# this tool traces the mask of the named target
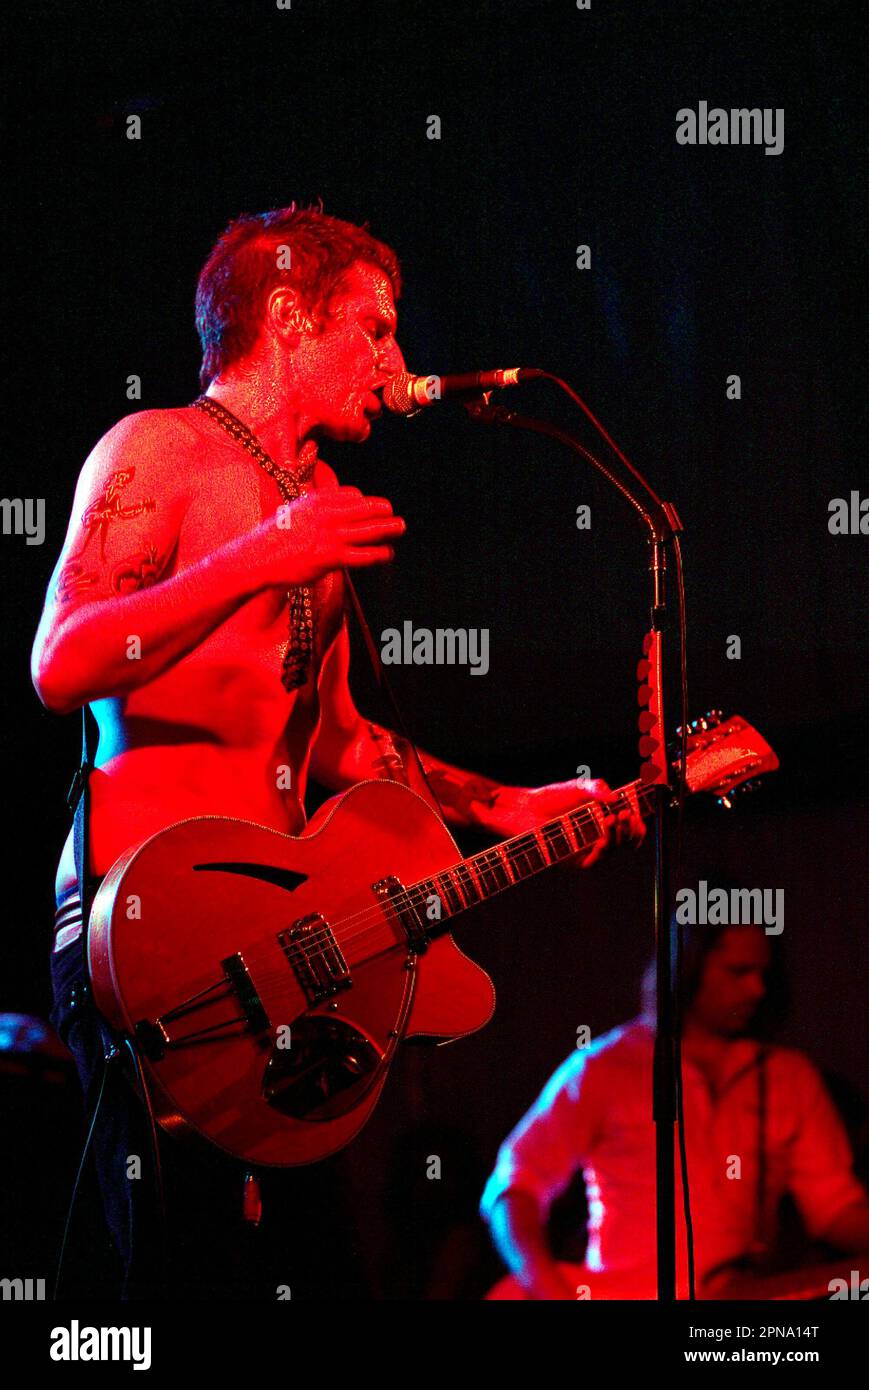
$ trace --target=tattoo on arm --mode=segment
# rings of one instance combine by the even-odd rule
[[[429,784],[439,804],[458,821],[470,826],[478,822],[480,807],[493,808],[503,790],[502,784],[478,774],[465,771],[442,762],[431,755],[421,752],[420,759]],[[429,798],[429,793],[420,777],[412,750],[406,739],[370,721],[366,721],[367,731],[380,752],[370,765],[374,775],[390,780],[401,782]]]
[[[144,548],[118,560],[107,573],[106,542],[114,523],[133,519],[156,512],[156,503],[152,497],[124,505],[122,494],[135,477],[135,465],[113,471],[103,490],[82,512],[83,541],[60,569],[54,597],[58,603],[64,603],[100,585],[112,595],[129,594],[152,585],[165,575],[174,553],[174,544],[165,556],[160,557],[157,546],[148,538],[143,541]],[[97,534],[99,538],[99,562],[92,555],[86,560],[82,560]]]
[[[120,594],[131,593],[151,586],[159,580],[168,564],[168,556],[160,561],[155,545],[149,545],[145,552],[127,558],[112,568],[111,585],[113,593]]]
[[[468,819],[473,820],[473,804],[482,805],[490,808],[494,806],[502,789],[501,784],[477,774],[465,772],[423,757],[423,766],[430,782],[442,804]]]
[[[86,570],[84,565],[74,560],[70,560],[62,568],[59,575],[56,588],[56,600],[61,603],[67,602],[83,591],[89,588],[99,581],[101,575],[95,570]]]
[[[125,558],[113,566],[108,579],[110,590],[113,595],[129,594],[156,584],[164,575],[171,561],[171,553],[161,558],[154,543],[146,543],[146,549]],[[59,603],[67,602],[99,583],[103,576],[97,569],[88,570],[77,560],[70,560],[62,567],[57,583],[56,598]]]
[[[380,726],[370,721],[365,721],[369,734],[379,751],[378,756],[372,760],[371,769],[379,778],[401,782],[408,786],[406,755],[409,751],[406,741]]]
[[[135,476],[135,466],[131,465],[112,474],[104,490],[82,513],[82,523],[85,530],[85,540],[75,556],[84,554],[95,534],[100,533],[100,559],[105,560],[105,542],[110,525],[113,521],[133,519],[147,512],[154,512],[156,505],[153,499],[147,499],[125,506],[120,494]]]

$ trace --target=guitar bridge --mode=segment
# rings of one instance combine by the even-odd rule
[[[310,1004],[316,1004],[342,990],[352,987],[352,978],[345,958],[330,928],[321,914],[315,913],[295,921],[292,927],[278,934],[278,940]]]

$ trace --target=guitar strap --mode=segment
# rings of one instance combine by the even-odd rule
[[[87,962],[87,930],[93,898],[99,881],[90,875],[90,790],[89,779],[94,763],[98,738],[98,726],[89,705],[83,705],[82,710],[82,749],[80,765],[76,772],[66,801],[73,814],[73,838],[74,858],[78,887],[82,925],[81,943],[85,966],[85,991],[89,989]]]
[[[348,571],[344,569],[344,579],[357,620],[361,629],[365,644],[378,686],[384,693],[392,715],[405,743],[410,746],[424,785],[428,788],[433,804],[437,808],[442,820],[446,821],[442,805],[424,769],[416,744],[410,736],[387,676],[385,667],[376,646],[362,608],[356,588]]]

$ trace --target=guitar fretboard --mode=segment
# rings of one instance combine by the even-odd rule
[[[534,829],[502,842],[409,887],[408,894],[414,899],[426,902],[437,896],[441,905],[441,920],[447,919],[552,866],[593,845],[603,835],[603,809],[596,803],[587,803]],[[653,786],[636,781],[611,794],[607,803],[614,813],[637,807],[645,817],[653,810],[655,793]]]

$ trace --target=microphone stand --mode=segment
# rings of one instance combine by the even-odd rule
[[[648,708],[640,718],[641,753],[649,754],[641,769],[643,781],[655,784],[654,834],[655,838],[654,921],[657,966],[656,1025],[653,1072],[653,1118],[656,1130],[657,1299],[663,1303],[676,1300],[676,1249],[674,1131],[677,1117],[676,998],[677,925],[671,911],[669,814],[672,798],[667,766],[664,709],[664,671],[665,641],[670,629],[666,590],[667,547],[683,528],[673,503],[662,502],[644,482],[648,496],[641,495],[592,454],[573,434],[547,421],[531,418],[490,402],[490,391],[464,403],[470,419],[476,423],[506,425],[517,429],[547,435],[585,457],[633,507],[646,527],[650,551],[649,568],[651,583],[651,630],[644,642],[644,658],[637,670],[641,684],[637,699]]]

